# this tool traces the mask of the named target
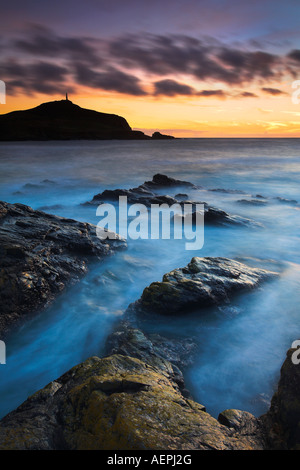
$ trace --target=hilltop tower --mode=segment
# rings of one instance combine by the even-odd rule
[[[66,93],[66,101],[70,100],[68,98],[68,93]]]

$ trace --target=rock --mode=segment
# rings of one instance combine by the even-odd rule
[[[170,196],[166,195],[158,195],[152,192],[147,190],[143,190],[139,187],[126,190],[122,189],[106,190],[94,196],[92,200],[85,204],[91,205],[98,204],[102,202],[119,202],[119,196],[127,196],[127,204],[143,204],[149,208],[152,204],[163,204],[172,205],[178,203],[176,199]]]
[[[175,195],[175,198],[178,200],[186,200],[188,199],[188,195],[184,193],[179,193]]]
[[[148,450],[238,450],[263,449],[265,445],[264,436],[259,421],[256,430],[252,426],[250,435],[243,421],[238,428],[227,428],[203,410],[203,406],[182,396],[176,383],[167,373],[138,359],[120,355],[112,355],[102,359],[94,357],[73,368],[61,377],[27,399],[20,407],[3,418],[0,423],[0,450],[24,449],[29,450]]]
[[[234,215],[231,215],[224,211],[211,206],[204,202],[200,202],[190,201],[180,197],[179,199],[166,195],[158,195],[156,191],[165,188],[170,188],[178,186],[182,186],[193,189],[198,189],[192,183],[168,177],[167,175],[156,174],[151,181],[147,181],[138,187],[129,189],[124,189],[106,190],[94,196],[92,200],[84,205],[93,205],[105,202],[119,202],[119,196],[127,196],[127,204],[143,204],[147,207],[151,207],[152,204],[166,204],[169,206],[176,204],[182,209],[186,203],[192,205],[193,216],[193,224],[195,224],[196,216],[197,204],[204,205],[205,217],[205,222],[209,225],[221,225],[225,226],[232,225],[262,227],[262,225],[250,219]],[[174,215],[171,220],[180,220],[185,215]]]
[[[222,193],[227,194],[247,194],[243,191],[241,190],[235,190],[220,188],[217,188],[213,189],[209,189],[209,191]]]
[[[262,206],[267,204],[267,201],[266,201],[262,199],[240,199],[242,200],[238,200],[237,203],[245,205]]]
[[[4,202],[0,202],[0,296],[1,300],[0,331],[2,335],[13,325],[27,315],[34,313],[49,305],[54,299],[68,284],[77,282],[87,271],[87,262],[93,258],[101,260],[115,250],[126,247],[125,242],[117,234],[115,240],[100,241],[96,234],[95,226],[70,219],[66,219],[35,210],[22,204],[11,204]]]
[[[279,202],[286,204],[291,204],[293,205],[298,204],[298,201],[293,199],[291,199],[280,197],[275,197],[274,199],[278,201]]]
[[[161,370],[163,374],[167,373],[178,385],[181,391],[185,389],[183,376],[181,371],[175,364],[170,362],[166,351],[154,345],[154,341],[141,330],[133,326],[129,322],[123,321],[117,325],[115,330],[108,336],[106,343],[106,352],[108,355],[117,354],[125,355],[139,359],[148,364]],[[182,365],[179,360],[177,364],[181,366]]]
[[[243,227],[262,228],[263,225],[251,219],[229,214],[223,210],[210,206],[207,204],[202,202],[197,204],[201,204],[204,206],[204,225],[215,226],[230,226],[234,225]],[[175,214],[172,218],[175,223],[182,222],[190,221],[190,217],[192,217],[192,226],[195,226],[197,222],[197,214],[201,215],[201,212],[197,211],[196,206],[195,208],[196,203],[194,203],[190,201],[184,201],[184,204],[192,204],[193,206],[191,215]]]
[[[170,135],[161,134],[160,132],[154,132],[152,135],[152,139],[157,140],[166,140],[175,139],[175,137]]]
[[[193,308],[200,310],[205,307],[227,302],[233,294],[245,290],[250,290],[258,286],[261,282],[279,275],[277,273],[257,268],[253,268],[234,260],[219,257],[215,258],[208,257],[202,258],[194,257],[188,265],[184,268],[174,270],[164,275],[162,282],[154,282],[149,287],[145,288],[141,298],[129,307],[138,313],[153,312],[165,315],[174,315]]]
[[[300,368],[299,364],[294,364],[292,360],[292,355],[298,350],[290,348],[287,353],[287,356],[282,366],[277,390],[272,399],[270,410],[263,418],[267,431],[270,447],[276,449],[287,449],[300,450],[300,398],[299,394],[300,386]],[[296,359],[299,359],[299,351],[296,355]]]
[[[159,174],[159,173],[154,175],[152,180],[151,181],[147,181],[142,185],[139,187],[150,189],[165,188],[181,186],[193,189],[197,189],[197,186],[196,186],[192,183],[185,181],[180,180],[169,177],[167,175]]]

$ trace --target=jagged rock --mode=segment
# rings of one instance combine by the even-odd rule
[[[277,390],[272,399],[270,410],[263,418],[267,431],[269,442],[269,447],[277,449],[287,449],[300,450],[300,398],[299,394],[300,386],[300,365],[292,362],[292,357],[294,353],[296,355],[295,359],[299,359],[300,355],[299,350],[290,348],[287,352],[287,356],[281,368],[281,372]]]
[[[188,199],[188,195],[185,193],[179,193],[175,195],[175,198],[178,200],[182,200],[186,201]]]
[[[251,434],[243,421],[238,428],[230,428],[221,424],[203,410],[203,406],[182,396],[176,382],[159,368],[152,366],[138,359],[120,355],[113,355],[102,359],[94,357],[73,368],[61,377],[27,399],[20,407],[3,418],[0,423],[0,449],[53,450],[66,449],[77,450],[178,450],[182,449],[191,450],[238,450],[263,449],[265,445],[264,432],[258,419],[256,429],[252,419]]]
[[[27,315],[35,312],[49,305],[68,283],[76,283],[87,271],[87,262],[93,258],[100,259],[127,245],[117,234],[115,240],[100,241],[96,234],[96,227],[90,224],[60,217],[35,210],[22,204],[11,204],[4,202],[0,202],[0,296],[1,300],[0,331],[2,335],[14,324]]]
[[[167,373],[178,385],[181,391],[184,391],[187,396],[190,393],[185,389],[183,376],[181,371],[178,366],[182,365],[179,360],[175,365],[175,361],[171,361],[166,353],[166,349],[163,350],[153,344],[155,343],[141,330],[132,326],[128,321],[121,321],[107,339],[106,344],[106,352],[108,355],[119,354],[136,358],[152,366],[161,369],[162,373]]]
[[[144,204],[147,208],[154,204],[166,204],[169,206],[176,204],[182,209],[186,203],[192,205],[192,223],[195,224],[197,207],[197,204],[204,205],[205,217],[205,222],[209,225],[224,225],[222,226],[233,225],[262,227],[262,225],[250,219],[234,215],[231,215],[224,211],[211,206],[204,202],[197,202],[188,200],[181,196],[187,196],[180,194],[178,198],[167,195],[160,195],[155,191],[165,188],[170,188],[178,186],[182,186],[193,189],[198,189],[192,183],[168,177],[167,175],[156,174],[151,181],[147,181],[138,187],[129,189],[124,189],[106,190],[94,196],[90,202],[84,203],[87,205],[93,205],[105,202],[118,202],[120,196],[127,196],[127,204]],[[179,214],[171,217],[173,221],[184,220],[185,216]]]
[[[278,275],[277,273],[257,268],[253,268],[239,262],[226,258],[214,258],[208,257],[202,258],[194,257],[188,265],[184,268],[174,270],[164,275],[162,282],[154,282],[150,286],[145,288],[140,299],[129,307],[138,313],[147,312],[154,312],[166,315],[171,315],[176,314],[188,309],[195,308],[199,309],[209,306],[227,302],[232,294],[244,290],[249,290],[257,286],[263,281]]]
[[[206,203],[197,203],[199,204],[203,204],[204,208],[204,225],[217,226],[230,226],[234,225],[244,227],[242,226],[248,227],[259,228],[263,227],[263,225],[251,219],[235,215],[228,214],[228,213],[220,209],[210,206]],[[175,214],[172,219],[176,223],[181,222],[186,223],[191,217],[191,222],[194,227],[197,222],[197,213],[200,217],[202,213],[198,211],[196,207],[196,203],[189,201],[183,201],[184,205],[188,203],[193,205],[191,215],[179,214]]]

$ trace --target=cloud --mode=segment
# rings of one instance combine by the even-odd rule
[[[215,97],[224,98],[227,96],[225,92],[222,90],[203,90],[197,93],[198,96],[209,97]]]
[[[275,88],[264,87],[262,88],[261,88],[264,92],[273,96],[284,95],[287,93],[279,89]]]

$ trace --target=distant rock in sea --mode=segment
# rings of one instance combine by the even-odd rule
[[[35,141],[60,140],[108,140],[112,139],[131,140],[146,140],[152,138],[140,131],[132,130],[125,118],[117,115],[104,113],[82,108],[68,100],[61,100],[44,103],[32,109],[11,112],[6,114],[0,115],[0,141],[24,141],[31,140]],[[170,136],[163,136],[160,134],[163,138],[173,138]]]
[[[161,134],[160,132],[154,132],[152,135],[152,139],[159,140],[164,140],[173,139],[176,138],[170,135]]]

